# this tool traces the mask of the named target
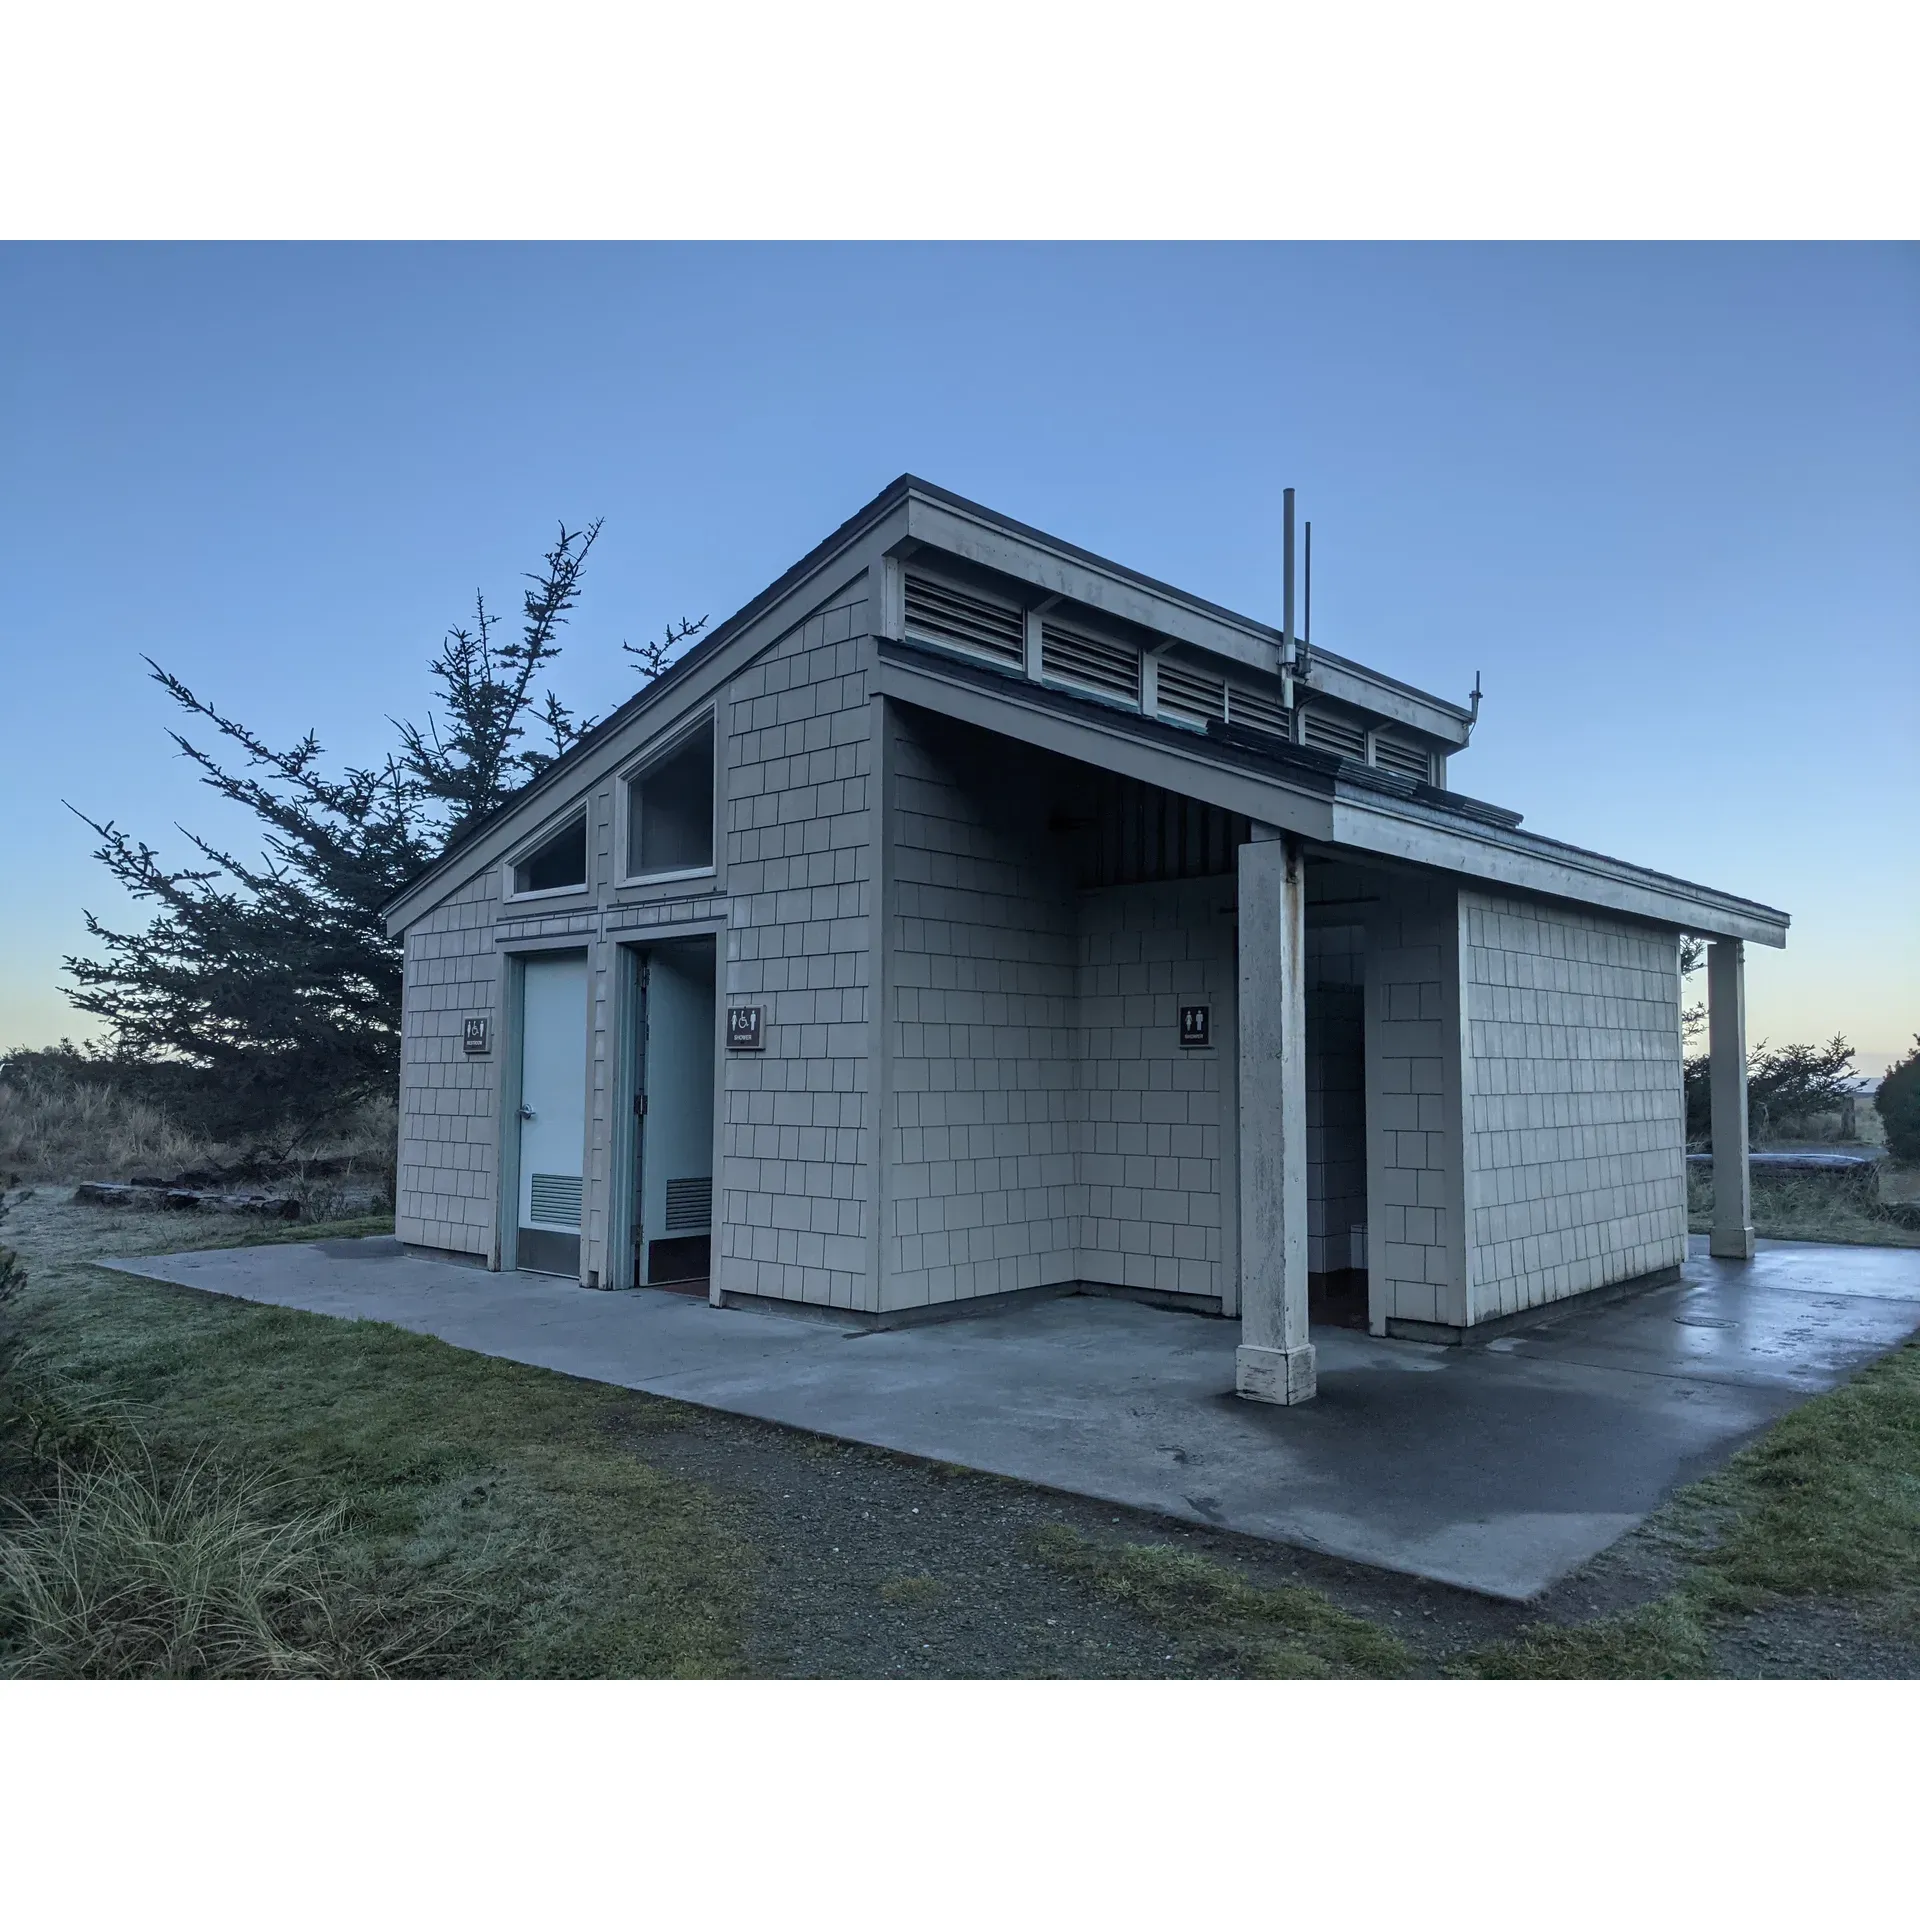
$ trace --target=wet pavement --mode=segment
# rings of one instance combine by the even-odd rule
[[[392,1239],[171,1254],[103,1264],[207,1292],[409,1328],[468,1349],[1325,1552],[1501,1597],[1531,1599],[1638,1523],[1674,1488],[1706,1474],[1766,1425],[1920,1330],[1920,1251],[1764,1242],[1750,1264],[1709,1260],[1699,1238],[1680,1278],[1622,1301],[1570,1305],[1476,1348],[1435,1348],[1318,1328],[1319,1396],[1297,1409],[1252,1405],[1232,1395],[1237,1324],[1097,1297],[1050,1298],[963,1320],[870,1333],[768,1313],[713,1311],[701,1300],[652,1292],[603,1293],[526,1274],[497,1274],[404,1254]]]

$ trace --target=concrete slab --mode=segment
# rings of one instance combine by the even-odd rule
[[[869,1333],[764,1313],[718,1312],[680,1295],[590,1292],[569,1283],[409,1257],[387,1240],[186,1253],[109,1264],[132,1274],[255,1301],[399,1325],[480,1352],[1319,1550],[1509,1599],[1530,1599],[1637,1524],[1672,1488],[1704,1474],[1769,1422],[1920,1329],[1920,1252],[1764,1243],[1750,1265],[1707,1260],[1701,1241],[1678,1281],[1615,1304],[1577,1306],[1478,1348],[1430,1348],[1319,1328],[1319,1397],[1294,1409],[1243,1402],[1232,1393],[1238,1325],[1107,1299],[1059,1297],[971,1319]]]

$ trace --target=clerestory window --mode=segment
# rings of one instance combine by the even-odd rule
[[[627,871],[629,879],[710,870],[714,863],[714,734],[711,716],[681,742],[628,779]]]
[[[515,896],[581,887],[586,885],[586,816],[582,810],[512,865],[512,890]]]

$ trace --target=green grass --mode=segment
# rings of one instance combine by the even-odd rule
[[[1701,1542],[1685,1555],[1691,1562],[1674,1593],[1657,1603],[1584,1626],[1534,1628],[1468,1655],[1458,1670],[1483,1678],[1684,1677],[1711,1673],[1711,1631],[1731,1618],[1786,1601],[1813,1598],[1863,1604],[1911,1634],[1920,1615],[1920,1344],[1909,1344],[1871,1366],[1853,1381],[1796,1409],[1710,1479],[1681,1495],[1668,1511]]]
[[[456,1350],[420,1335],[211,1296],[87,1267],[90,1254],[311,1239],[312,1225],[175,1215],[95,1218],[64,1206],[31,1208],[5,1225],[27,1250],[28,1292],[7,1311],[31,1349],[12,1379],[15,1421],[0,1406],[0,1486],[23,1504],[1,1520],[0,1664],[35,1672],[475,1673],[509,1675],[724,1675],[745,1670],[746,1617],[758,1568],[737,1513],[706,1488],[650,1470],[623,1441],[690,1417],[673,1404]],[[1452,1670],[1486,1678],[1688,1677],[1712,1672],[1714,1632],[1742,1613],[1801,1598],[1837,1601],[1912,1633],[1920,1621],[1920,1345],[1909,1345],[1794,1413],[1662,1512],[1683,1567],[1676,1590],[1657,1602],[1588,1625],[1534,1628],[1473,1651]],[[1396,1677],[1418,1664],[1400,1638],[1302,1586],[1260,1586],[1199,1553],[1105,1542],[1051,1527],[1032,1541],[1040,1563],[1177,1635],[1187,1671],[1246,1677]],[[938,1582],[906,1575],[880,1586],[889,1607],[927,1607],[943,1598]],[[330,1231],[387,1232],[377,1215]],[[824,1438],[810,1445],[824,1459],[845,1450]]]
[[[945,1597],[946,1590],[940,1581],[929,1576],[903,1576],[882,1583],[878,1590],[880,1599],[889,1604],[904,1607],[919,1607],[934,1603]]]
[[[1454,1669],[1459,1677],[1532,1680],[1701,1678],[1712,1676],[1710,1636],[1700,1608],[1683,1595],[1671,1597],[1588,1625],[1529,1627],[1512,1638],[1476,1650]]]
[[[1910,1344],[1878,1361],[1850,1383],[1795,1410],[1734,1460],[1710,1487],[1733,1508],[1734,1520],[1702,1563],[1715,1597],[1729,1605],[1752,1605],[1774,1597],[1899,1595],[1920,1591],[1920,1344]]]
[[[1108,1599],[1122,1602],[1189,1642],[1197,1667],[1227,1677],[1270,1678],[1397,1677],[1412,1671],[1413,1656],[1395,1634],[1345,1611],[1313,1590],[1297,1586],[1263,1587],[1197,1553],[1169,1547],[1145,1547],[1092,1540],[1064,1526],[1039,1529],[1032,1540],[1037,1559]]]
[[[83,1268],[30,1284],[20,1319],[33,1352],[35,1393],[71,1424],[133,1422],[160,1473],[178,1478],[209,1458],[234,1475],[270,1473],[279,1512],[337,1514],[323,1555],[335,1590],[394,1596],[403,1607],[430,1591],[466,1622],[457,1644],[414,1668],[513,1675],[718,1675],[740,1671],[750,1556],[708,1494],[652,1470],[621,1446],[621,1435],[685,1417],[666,1403],[466,1352],[393,1328],[267,1308]],[[50,1525],[45,1487],[28,1506]]]

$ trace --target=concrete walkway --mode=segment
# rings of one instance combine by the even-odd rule
[[[1529,1599],[1637,1524],[1674,1487],[1704,1474],[1764,1426],[1920,1329],[1920,1252],[1765,1242],[1749,1266],[1707,1260],[1700,1240],[1680,1280],[1616,1304],[1577,1306],[1478,1349],[1434,1349],[1319,1328],[1319,1397],[1292,1410],[1240,1401],[1232,1393],[1237,1325],[1100,1298],[1056,1298],[976,1318],[871,1334],[763,1313],[713,1311],[701,1300],[649,1292],[609,1292],[406,1256],[388,1239],[192,1253],[110,1263],[121,1271],[249,1300],[395,1324],[483,1353],[1289,1543],[1507,1598]]]

